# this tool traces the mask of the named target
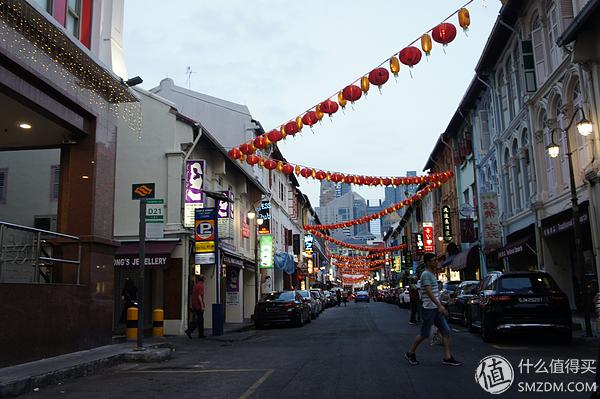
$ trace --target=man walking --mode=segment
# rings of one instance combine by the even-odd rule
[[[437,266],[437,262],[435,254],[431,253],[427,253],[423,256],[425,267],[420,279],[420,288],[422,304],[421,312],[422,320],[421,332],[415,339],[410,349],[404,356],[411,365],[418,365],[419,363],[416,357],[416,348],[430,335],[433,324],[437,327],[442,337],[444,352],[442,363],[445,365],[458,366],[463,365],[451,355],[449,339],[450,330],[445,317],[448,313],[438,298],[438,283],[435,274]]]
[[[198,327],[198,338],[205,338],[204,331],[204,318],[203,314],[205,309],[204,294],[204,277],[200,275],[196,277],[196,282],[194,286],[192,291],[191,302],[191,308],[195,315],[195,321],[191,321],[188,328],[185,332],[188,338],[192,339],[192,332]]]

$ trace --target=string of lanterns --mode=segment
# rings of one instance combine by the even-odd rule
[[[332,254],[328,255],[331,256],[329,257],[335,260],[346,261],[362,260],[369,259],[379,258],[383,255],[375,253],[377,254],[360,255],[348,256],[342,255]]]
[[[384,259],[376,259],[378,260],[368,261],[343,261],[339,263],[335,263],[338,268],[353,267],[364,267],[368,268],[370,267],[384,264],[387,261]]]
[[[381,86],[388,81],[390,71],[396,78],[400,71],[400,63],[408,66],[410,70],[421,61],[423,51],[428,57],[432,50],[432,40],[445,47],[456,38],[457,31],[455,25],[447,21],[454,15],[458,15],[458,23],[466,33],[471,22],[469,12],[466,7],[475,0],[470,0],[460,8],[451,14],[439,24],[414,40],[398,52],[387,58],[374,69],[358,78],[341,90],[333,94],[323,101],[311,107],[296,117],[281,125],[278,129],[274,129],[259,136],[255,139],[242,144],[234,149],[246,155],[253,155],[257,149],[263,149],[272,144],[301,132],[304,126],[312,126],[321,121],[325,114],[331,118],[340,108],[344,109],[348,102],[352,103],[367,95],[371,85],[377,86],[381,91]],[[414,45],[420,41],[421,49]],[[389,63],[389,70],[383,67]]]
[[[303,226],[305,230],[311,232],[315,230],[331,230],[354,226],[366,223],[376,219],[379,219],[404,207],[412,204],[416,201],[420,200],[428,194],[435,188],[441,186],[442,182],[438,182],[427,185],[415,194],[408,198],[376,213],[359,218],[344,222],[330,224],[308,225]]]
[[[381,253],[398,251],[406,249],[406,245],[402,244],[397,246],[389,247],[377,247],[358,245],[346,243],[324,234],[317,230],[310,232],[315,236],[320,237],[336,245],[360,251]]]
[[[270,158],[264,158],[260,156],[252,154],[247,156],[238,149],[234,148],[228,151],[228,156],[232,159],[247,163],[252,166],[256,166],[270,170],[275,170],[286,175],[291,175],[293,172],[295,175],[322,181],[323,180],[332,181],[335,183],[344,183],[356,185],[381,186],[391,186],[410,185],[437,182],[444,182],[451,177],[453,172],[449,171],[420,176],[406,177],[392,177],[370,176],[351,174],[346,174],[337,172],[321,170],[316,168],[294,164]]]

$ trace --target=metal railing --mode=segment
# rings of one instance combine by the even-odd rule
[[[41,284],[70,283],[65,281],[57,281],[57,276],[55,272],[55,266],[59,264],[66,265],[77,265],[75,284],[80,284],[81,250],[81,241],[79,237],[59,233],[0,221],[0,283],[36,283]],[[66,259],[61,256],[62,249],[76,245],[77,259]]]

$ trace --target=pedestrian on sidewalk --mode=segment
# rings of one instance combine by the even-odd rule
[[[123,306],[119,322],[122,324],[126,322],[127,313],[127,309],[131,307],[138,307],[137,296],[137,288],[134,284],[131,278],[127,277],[125,281],[124,287],[121,294],[121,298],[123,302]]]
[[[192,290],[191,301],[191,309],[195,317],[190,322],[188,328],[184,333],[192,340],[192,334],[197,327],[198,329],[198,338],[205,338],[204,331],[204,312],[205,308],[204,293],[205,290],[204,285],[204,276],[198,275],[196,278],[196,282]]]
[[[419,315],[419,309],[420,303],[419,292],[416,284],[418,280],[416,277],[413,277],[410,283],[409,288],[410,308],[411,312],[409,324],[413,324],[413,325],[418,323],[420,318]]]
[[[405,353],[405,357],[410,365],[418,365],[419,363],[416,357],[416,350],[421,343],[430,336],[432,326],[435,325],[441,333],[444,351],[442,362],[444,365],[459,366],[463,364],[453,357],[450,351],[450,330],[445,317],[448,312],[438,299],[438,292],[439,292],[437,279],[435,273],[437,269],[437,262],[436,255],[432,253],[427,253],[423,256],[425,267],[420,279],[422,305],[421,310],[422,321],[421,332],[416,337],[409,351]]]

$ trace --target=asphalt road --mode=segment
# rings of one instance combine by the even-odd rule
[[[554,344],[551,337],[530,336],[510,338],[493,345],[483,343],[479,335],[470,333],[453,324],[452,347],[456,358],[464,362],[463,367],[442,366],[442,347],[424,343],[417,353],[421,365],[409,366],[402,356],[420,328],[408,324],[408,311],[386,303],[353,303],[345,307],[327,309],[318,319],[301,328],[278,328],[240,333],[238,342],[173,338],[176,349],[173,360],[156,364],[125,364],[106,370],[100,374],[40,390],[23,397],[50,398],[275,398],[477,398],[492,397],[474,380],[480,360],[489,355],[501,355],[511,362],[514,372],[514,381],[509,390],[497,396],[501,398],[549,397],[564,398],[589,398],[591,393],[555,392],[521,393],[525,381],[537,389],[554,390],[561,388],[543,383],[563,382],[563,389],[581,389],[584,383],[592,383],[595,376],[588,371],[583,374],[582,359],[595,359],[597,352],[597,341],[577,338],[569,345]],[[520,372],[518,365],[521,360],[531,364],[528,375],[524,366]],[[497,370],[489,375],[488,383],[497,382]],[[565,373],[565,365],[569,366],[569,374]],[[551,369],[552,358],[556,364]]]

